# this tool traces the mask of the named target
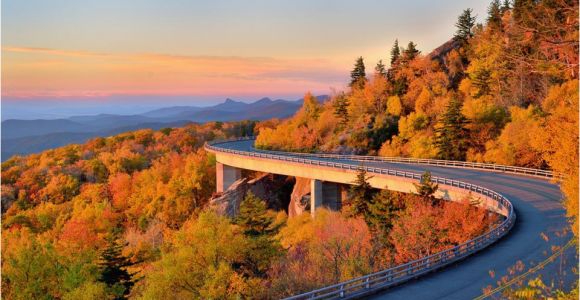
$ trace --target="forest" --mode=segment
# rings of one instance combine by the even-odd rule
[[[458,17],[454,39],[424,56],[412,41],[402,48],[396,40],[390,52],[390,68],[380,60],[368,76],[363,58],[358,58],[351,73],[350,91],[336,93],[327,103],[319,104],[310,93],[306,94],[303,108],[292,118],[260,129],[256,144],[258,148],[310,152],[322,151],[326,152],[484,162],[552,170],[566,176],[561,185],[574,233],[578,233],[578,2],[559,0],[502,2],[495,0],[490,3],[484,25],[477,22],[469,8]]]
[[[217,138],[251,135],[256,125],[255,121],[234,123],[211,123],[157,131],[142,130],[105,138],[97,138],[84,145],[72,145],[30,156],[13,158],[3,164],[2,202],[5,210],[2,217],[2,288],[5,299],[124,299],[157,299],[171,295],[174,299],[193,298],[278,298],[354,277],[411,260],[452,247],[489,230],[497,218],[470,204],[473,199],[465,199],[465,203],[450,203],[432,198],[437,187],[427,179],[417,188],[425,191],[417,195],[375,190],[370,187],[367,174],[360,173],[342,212],[321,210],[313,220],[308,213],[289,219],[284,211],[268,210],[264,200],[250,194],[243,200],[238,217],[232,218],[218,214],[207,205],[215,189],[215,157],[202,149],[203,142]]]
[[[256,135],[258,148],[312,152],[316,151],[477,161],[549,169],[565,175],[560,182],[573,233],[578,236],[578,2],[559,0],[492,2],[481,25],[468,8],[458,17],[456,37],[425,56],[412,41],[402,48],[395,40],[387,67],[381,60],[368,75],[362,56],[356,60],[348,90],[337,93],[322,105],[308,92],[302,108],[291,118],[283,120],[195,123],[184,127],[134,131],[26,156],[15,156],[2,164],[2,294],[5,299],[275,299],[359,276],[447,249],[485,232],[498,221],[499,216],[491,215],[472,204],[476,199],[466,198],[461,204],[434,199],[437,186],[431,183],[427,172],[417,186],[417,195],[371,189],[366,172],[358,172],[341,212],[320,209],[314,219],[307,214],[289,218],[286,211],[269,210],[264,200],[249,193],[241,204],[237,217],[220,216],[208,203],[215,194],[215,157],[202,148],[206,140]]]

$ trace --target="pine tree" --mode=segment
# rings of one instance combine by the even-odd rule
[[[243,229],[245,235],[254,237],[264,235],[269,235],[274,233],[277,229],[272,227],[275,218],[268,212],[265,201],[255,196],[250,190],[247,194],[241,204],[239,214],[236,219],[236,223]]]
[[[438,189],[438,184],[433,183],[431,177],[431,172],[429,171],[425,171],[425,173],[421,176],[420,183],[418,184],[414,184],[415,187],[417,191],[417,194],[421,196],[426,200],[433,201],[435,200],[434,195],[435,193]]]
[[[469,8],[464,10],[462,14],[458,18],[458,20],[456,24],[457,30],[455,34],[454,39],[461,42],[463,45],[467,44],[469,40],[473,37],[473,28],[475,24],[476,17],[472,15],[473,10]]]
[[[502,10],[500,2],[500,0],[493,0],[490,4],[488,11],[487,23],[492,29],[497,31],[501,31],[502,27]]]
[[[365,86],[366,82],[366,75],[364,61],[362,57],[358,57],[356,61],[354,68],[351,72],[351,81],[349,85],[352,88],[357,88],[361,89]]]
[[[386,78],[387,77],[387,73],[385,67],[385,66],[382,61],[383,60],[379,60],[379,61],[375,67],[375,70],[376,74],[380,74],[382,76]]]
[[[369,212],[369,204],[372,200],[374,193],[374,191],[368,180],[373,177],[367,175],[365,168],[360,168],[357,174],[356,179],[350,189],[350,198],[349,200],[351,208],[351,211],[354,216],[362,216],[367,220]]]
[[[349,104],[348,100],[344,94],[339,94],[335,99],[333,103],[334,110],[334,114],[338,119],[339,117],[340,123],[338,123],[342,126],[346,126],[348,123],[349,119],[348,112],[348,108]]]
[[[484,68],[476,70],[473,74],[469,75],[472,81],[472,84],[477,90],[476,94],[474,95],[475,99],[485,95],[489,95],[491,91],[491,72]]]
[[[401,202],[398,195],[386,189],[384,189],[377,193],[375,193],[368,205],[368,213],[365,217],[366,222],[372,235],[371,244],[372,245],[371,252],[369,256],[369,264],[374,268],[375,263],[383,259],[384,249],[392,248],[392,245],[389,240],[389,234],[393,226],[393,222],[396,218],[397,214],[402,208],[400,204]]]
[[[532,0],[514,0],[513,7],[513,15],[514,19],[518,25],[521,25],[525,27],[531,27],[532,19],[533,18],[532,13],[536,5],[536,1]]]
[[[510,10],[511,8],[510,1],[508,0],[504,0],[503,5],[502,3],[501,11],[502,15],[506,12]]]
[[[387,237],[390,230],[393,224],[393,220],[397,213],[401,208],[397,195],[388,189],[384,189],[374,195],[368,206],[368,211],[369,211],[367,219],[369,228],[376,234],[380,235],[382,237]]]
[[[451,160],[464,160],[466,155],[467,147],[468,129],[464,126],[467,124],[467,120],[461,111],[462,107],[462,102],[455,97],[453,97],[447,107],[445,112],[441,117],[439,124],[439,128],[436,129],[436,137],[435,144],[438,149],[438,155],[440,159]]]
[[[99,280],[107,285],[114,299],[126,299],[135,283],[133,279],[134,274],[129,273],[127,269],[135,264],[122,254],[123,245],[118,240],[118,234],[112,233],[107,237],[107,247],[101,254],[99,265],[101,270],[101,272]]]
[[[241,228],[248,239],[248,246],[244,255],[244,259],[239,267],[247,276],[264,278],[267,274],[267,272],[271,265],[272,261],[282,254],[282,249],[280,243],[275,237],[279,230],[279,225],[275,224],[275,217],[273,213],[267,209],[266,203],[261,199],[256,197],[250,190],[240,205],[240,211],[234,222]]]
[[[391,57],[390,63],[391,67],[391,68],[395,67],[400,57],[400,48],[398,42],[398,40],[396,39],[390,53]]]
[[[417,55],[421,52],[415,47],[417,46],[414,42],[410,41],[407,46],[407,47],[404,51],[404,60],[405,62],[409,62],[418,56]]]
[[[405,78],[401,76],[397,76],[399,69],[400,62],[404,59],[401,55],[401,49],[399,46],[398,40],[396,40],[392,48],[390,53],[391,57],[390,63],[391,63],[390,67],[387,73],[387,78],[393,87],[392,92],[396,95],[400,96],[406,93],[407,88],[408,84]]]

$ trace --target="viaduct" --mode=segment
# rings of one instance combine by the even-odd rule
[[[428,169],[433,175],[432,180],[440,185],[435,197],[456,202],[468,196],[477,200],[479,206],[504,216],[503,221],[487,233],[454,248],[406,264],[295,296],[289,299],[337,299],[368,297],[379,299],[462,299],[484,298],[483,288],[495,287],[500,279],[509,273],[508,269],[521,263],[529,267],[548,260],[555,246],[561,251],[560,264],[578,265],[577,250],[567,241],[571,239],[558,185],[553,183],[555,175],[549,171],[497,165],[435,160],[323,154],[307,154],[258,150],[253,147],[254,140],[249,138],[235,140],[217,141],[206,145],[206,149],[216,155],[217,191],[222,192],[240,178],[243,169],[311,179],[311,213],[315,215],[316,209],[323,206],[333,208],[341,207],[341,185],[352,184],[358,171],[363,167],[371,176],[369,183],[376,188],[412,193],[422,173]],[[557,263],[550,263],[537,272],[548,282],[559,282],[563,288],[569,287],[576,279],[574,274],[561,274]]]

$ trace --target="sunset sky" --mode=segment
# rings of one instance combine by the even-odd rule
[[[246,101],[263,97],[296,99],[309,90],[316,94],[328,94],[332,88],[343,89],[348,79],[349,72],[356,57],[363,56],[370,72],[379,59],[388,60],[388,53],[396,37],[403,46],[412,39],[425,54],[450,38],[454,31],[454,21],[463,8],[472,7],[482,22],[488,1],[463,0],[433,1],[204,1],[101,0],[95,1],[61,0],[57,1],[35,0],[2,0],[2,98],[8,101],[91,101],[113,97],[122,101],[133,101],[140,98],[164,99],[168,102],[209,103],[229,97]]]

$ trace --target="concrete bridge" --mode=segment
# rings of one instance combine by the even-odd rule
[[[463,199],[468,195],[479,200],[480,206],[505,216],[505,220],[490,232],[456,247],[416,261],[297,296],[291,299],[304,299],[355,298],[380,293],[371,297],[394,299],[471,299],[482,295],[484,287],[493,286],[519,261],[529,268],[543,261],[552,253],[553,246],[560,247],[565,245],[572,236],[567,231],[567,223],[558,186],[550,182],[551,172],[523,168],[467,163],[424,160],[393,159],[372,157],[314,154],[304,154],[256,150],[253,146],[253,139],[218,142],[205,146],[208,151],[215,153],[217,164],[217,189],[222,192],[241,177],[241,169],[251,170],[311,179],[311,213],[315,214],[317,208],[323,206],[336,207],[341,200],[341,185],[352,184],[358,170],[363,166],[373,177],[368,181],[373,187],[404,192],[415,192],[414,185],[424,171],[430,170],[441,187],[435,197],[453,201]],[[562,265],[575,266],[578,262],[576,249],[572,247],[561,253],[560,264],[552,262],[537,272],[547,281],[568,289],[577,278],[572,272],[561,273]],[[401,285],[410,280],[414,282]]]

